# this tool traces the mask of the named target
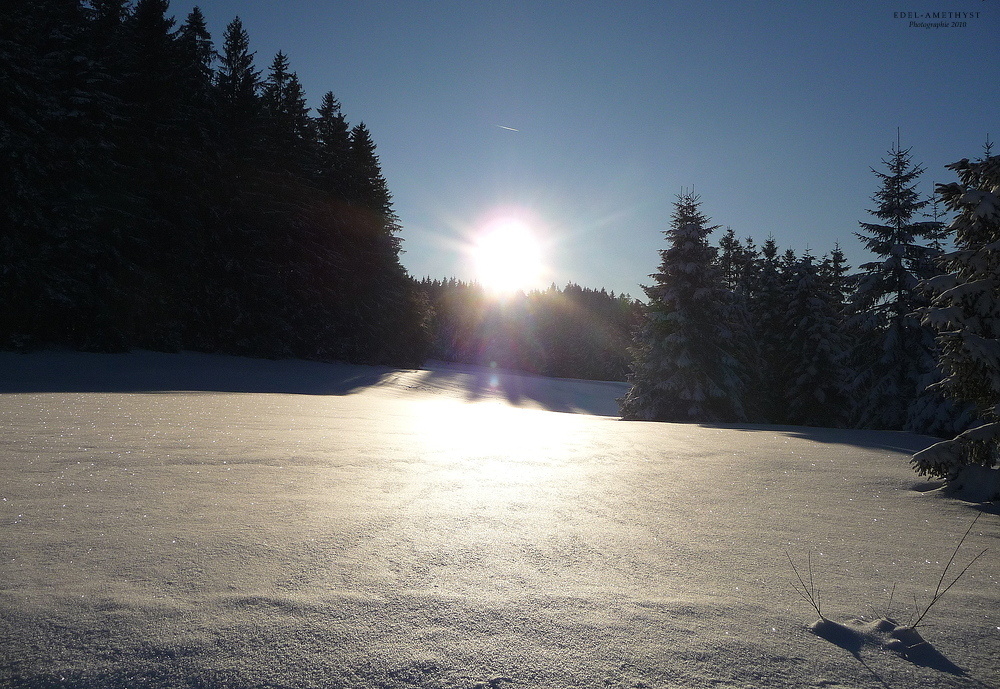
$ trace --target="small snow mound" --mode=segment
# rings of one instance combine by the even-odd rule
[[[944,489],[949,495],[971,502],[986,502],[1000,500],[1000,469],[973,465],[963,467],[956,472],[956,477],[950,481]]]
[[[871,621],[856,620],[840,623],[823,618],[809,625],[809,629],[816,635],[857,655],[863,647],[868,646],[892,651],[914,664],[960,675],[965,672],[949,660],[923,638],[915,628],[897,624],[894,620],[883,618]]]

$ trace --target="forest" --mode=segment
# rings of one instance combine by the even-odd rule
[[[898,430],[952,438],[914,456],[917,472],[950,479],[967,466],[996,467],[1000,462],[1000,158],[992,154],[988,136],[981,156],[947,166],[960,180],[937,186],[932,197],[921,196],[917,182],[924,169],[897,142],[882,161],[885,170],[872,168],[877,181],[870,221],[861,223],[857,234],[875,258],[852,272],[838,248],[819,260],[810,254],[780,253],[770,238],[759,250],[753,240],[739,241],[729,229],[714,247],[708,237],[717,228],[701,210],[701,198],[689,190],[678,194],[659,267],[646,291],[643,322],[636,334],[627,394],[620,402],[625,419],[720,423],[745,422]]]
[[[18,1],[3,14],[0,50],[4,98],[0,106],[1,145],[12,164],[3,170],[3,235],[0,247],[0,290],[9,306],[0,317],[0,346],[11,350],[61,346],[93,351],[188,350],[266,357],[296,357],[415,367],[427,357],[507,367],[548,375],[622,380],[628,371],[627,347],[640,310],[637,301],[570,284],[496,302],[478,284],[412,279],[399,262],[401,229],[371,134],[363,122],[351,127],[332,92],[325,93],[314,115],[288,57],[279,51],[265,73],[257,70],[249,36],[238,18],[229,23],[217,52],[199,8],[175,27],[166,0],[105,0],[38,3]]]
[[[400,262],[401,228],[372,134],[363,122],[350,125],[332,91],[324,93],[314,114],[287,55],[278,51],[265,71],[257,68],[249,36],[237,17],[229,23],[217,48],[197,7],[179,25],[168,14],[168,0],[59,0],[43,3],[9,0],[0,16],[0,143],[7,164],[0,169],[0,349],[63,347],[92,351],[187,350],[274,358],[287,357],[415,367],[428,358],[500,367],[559,377],[630,381],[632,390],[620,401],[624,419],[772,423],[912,431],[956,439],[984,465],[997,463],[997,444],[990,434],[1000,413],[1000,329],[998,161],[988,137],[982,155],[949,166],[959,180],[922,195],[917,185],[924,170],[897,141],[874,172],[871,218],[856,230],[873,259],[853,269],[838,246],[821,257],[738,236],[730,227],[718,235],[693,191],[679,194],[645,301],[573,284],[494,299],[479,284],[410,276]],[[939,454],[930,462],[940,474],[951,459]]]
[[[201,11],[195,8],[178,27],[167,14],[168,0],[29,1],[11,0],[0,14],[0,140],[6,164],[0,171],[0,290],[6,306],[0,313],[0,346],[19,349],[55,345],[87,350],[182,349],[270,357],[324,358],[415,366],[424,357],[429,340],[425,302],[399,261],[400,229],[371,135],[363,122],[350,127],[333,93],[325,93],[314,117],[287,57],[279,51],[264,73],[256,68],[249,37],[238,18],[229,23],[217,53]]]

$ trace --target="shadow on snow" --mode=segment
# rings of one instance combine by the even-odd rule
[[[105,392],[117,393],[138,392],[229,392],[346,395],[379,383],[394,370],[387,367],[365,366],[297,360],[268,360],[187,352],[172,354],[143,351],[109,354],[60,351],[44,351],[25,354],[0,351],[0,393]]]
[[[753,432],[767,432],[781,434],[791,438],[798,438],[825,444],[850,445],[872,450],[880,450],[910,454],[917,452],[939,441],[939,439],[902,431],[851,429],[777,425],[769,424],[698,424],[707,428],[723,428]]]
[[[619,408],[616,399],[626,393],[629,384],[621,382],[552,378],[531,374],[479,366],[436,362],[428,362],[428,370],[419,372],[419,386],[435,389],[447,389],[452,390],[471,402],[487,399],[503,399],[512,406],[541,408],[549,411],[590,414],[594,415],[619,417]]]
[[[540,408],[552,411],[618,416],[617,398],[626,393],[628,384],[616,382],[558,379],[479,366],[432,361],[424,371],[331,362],[296,360],[272,360],[187,352],[173,354],[145,351],[122,353],[87,353],[59,350],[26,353],[0,352],[0,393],[62,393],[85,392],[124,393],[153,392],[215,392],[347,395],[375,387],[394,388],[402,392],[432,392],[448,394],[471,401],[497,398],[515,406]]]

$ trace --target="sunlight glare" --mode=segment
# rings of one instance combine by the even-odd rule
[[[488,480],[488,484],[476,483],[477,489],[492,490],[499,484],[511,486],[528,484],[552,471],[563,460],[576,428],[574,415],[553,416],[552,412],[535,409],[513,407],[499,400],[486,399],[475,403],[431,400],[422,403],[414,420],[425,448],[444,465],[455,465],[468,478]]]
[[[540,242],[526,222],[516,218],[505,217],[497,219],[485,226],[472,247],[472,256],[477,280],[486,288],[497,293],[504,293],[541,288],[544,271],[542,252]]]

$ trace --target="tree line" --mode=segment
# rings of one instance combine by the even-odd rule
[[[930,198],[917,191],[917,180],[924,170],[898,142],[883,161],[885,171],[872,169],[879,181],[869,222],[863,222],[857,235],[875,258],[852,273],[838,247],[819,260],[811,254],[780,253],[772,238],[758,248],[751,238],[742,242],[728,229],[715,247],[708,239],[717,228],[701,210],[701,198],[690,190],[678,194],[658,269],[645,291],[648,299],[633,346],[629,393],[619,401],[625,419],[700,422],[751,422],[903,430],[956,438],[914,458],[919,472],[949,478],[967,464],[995,468],[1000,462],[1000,158],[992,155],[988,138],[983,157],[950,165],[960,181],[939,186]]]
[[[56,344],[90,350],[185,349],[253,355],[328,358],[374,363],[417,364],[429,342],[423,298],[399,262],[399,225],[371,134],[363,122],[350,127],[331,91],[312,116],[302,86],[285,53],[276,54],[265,73],[257,69],[248,34],[237,17],[227,27],[218,53],[198,8],[177,27],[165,0],[59,0],[8,0],[0,16],[0,146],[6,164],[0,170],[0,295],[0,347],[21,348]]]
[[[228,24],[218,51],[197,7],[177,26],[165,0],[8,0],[0,14],[0,212],[0,347],[18,349],[54,345],[101,351],[147,348],[417,365],[427,356],[520,369],[546,375],[631,380],[621,411],[626,419],[759,422],[908,430],[958,438],[923,458],[919,467],[940,474],[964,456],[988,467],[997,464],[1000,409],[999,158],[990,153],[949,166],[960,178],[925,198],[916,189],[923,170],[897,142],[883,162],[871,220],[858,234],[875,259],[852,271],[838,247],[820,259],[724,232],[717,247],[707,239],[715,230],[693,191],[680,193],[646,303],[573,285],[491,301],[475,283],[412,279],[400,264],[400,226],[371,134],[363,122],[351,127],[331,91],[312,115],[302,85],[283,51],[274,56],[266,72],[257,69],[248,34],[237,17]]]
[[[432,338],[429,355],[433,358],[447,361],[495,366],[548,376],[600,380],[624,380],[629,370],[629,343],[641,316],[641,304],[627,295],[618,295],[569,283],[562,290],[553,285],[546,290],[520,291],[499,299],[477,283],[454,280],[433,280],[426,278],[419,284],[431,307],[430,327]]]

